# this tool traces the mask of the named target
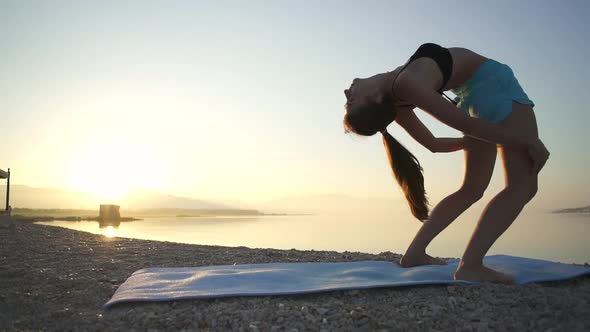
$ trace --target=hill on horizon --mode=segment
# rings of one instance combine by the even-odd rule
[[[151,190],[136,190],[121,198],[113,201],[98,200],[94,195],[76,190],[53,188],[38,188],[25,185],[11,185],[11,207],[16,208],[45,209],[73,209],[96,210],[100,204],[113,204],[120,205],[122,210],[186,209],[191,210],[255,210],[269,214],[275,213],[302,214],[352,214],[367,214],[377,212],[407,209],[407,203],[401,198],[351,196],[344,194],[307,194],[284,196],[252,204],[233,200],[228,202],[214,199],[198,199],[174,195]],[[4,202],[6,186],[0,184],[0,204]]]
[[[182,209],[217,209],[221,210],[242,209],[243,207],[234,206],[213,200],[207,200],[182,197],[151,190],[136,190],[116,200],[101,200],[89,193],[69,189],[51,188],[37,188],[24,185],[11,185],[10,203],[13,208],[54,209],[97,209],[100,204],[113,204],[120,205],[122,209],[161,209],[165,208]],[[6,185],[0,186],[0,197],[3,203],[5,198]]]
[[[586,206],[573,208],[567,208],[555,210],[554,209],[553,213],[590,213],[590,205]]]
[[[298,213],[321,214],[366,214],[399,211],[407,208],[407,203],[400,197],[388,197],[352,196],[344,194],[310,194],[302,195],[286,196],[258,203],[255,207],[267,213],[289,213],[293,214]]]

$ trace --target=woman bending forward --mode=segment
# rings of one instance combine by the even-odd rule
[[[430,43],[420,46],[406,64],[392,71],[363,79],[354,79],[350,87],[344,91],[347,100],[344,124],[347,131],[367,136],[381,132],[394,176],[404,192],[413,215],[424,223],[399,263],[405,267],[429,264],[446,264],[443,260],[426,255],[426,248],[433,239],[463,212],[481,198],[490,181],[498,149],[505,173],[505,188],[488,203],[481,216],[454,275],[455,279],[513,284],[514,278],[483,266],[483,258],[492,245],[511,224],[537,191],[538,173],[549,157],[549,153],[539,138],[532,102],[520,86],[510,67],[464,48],[446,48]],[[417,159],[385,129],[394,120],[418,142],[432,152],[449,152],[465,149],[465,173],[463,183],[459,189],[445,198],[429,213],[421,167]],[[414,108],[419,108],[445,124],[464,133],[464,138],[436,138],[414,113]],[[450,89],[458,97],[453,100],[444,100],[442,92]]]

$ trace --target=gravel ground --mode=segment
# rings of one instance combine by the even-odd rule
[[[109,330],[272,331],[345,331],[350,330],[373,331],[407,330],[416,331],[590,331],[590,276],[569,281],[513,286],[502,285],[466,286],[429,286],[332,292],[297,296],[247,297],[153,303],[120,304],[105,310],[101,306],[109,300],[119,285],[136,270],[147,267],[169,267],[278,262],[328,262],[374,260],[399,261],[400,255],[388,252],[377,255],[354,252],[279,250],[194,245],[120,238],[111,239],[101,236],[57,227],[19,223],[12,228],[0,228],[0,330],[99,331]]]

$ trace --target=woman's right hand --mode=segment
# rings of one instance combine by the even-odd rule
[[[533,163],[531,170],[531,174],[538,174],[544,166],[548,159],[550,155],[549,151],[547,149],[539,138],[535,143],[531,144],[527,149],[527,151]]]

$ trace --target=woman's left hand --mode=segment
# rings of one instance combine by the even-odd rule
[[[530,145],[527,150],[531,159],[533,163],[531,170],[531,174],[538,174],[544,166],[548,159],[550,155],[549,151],[545,146],[539,138],[535,143]]]

